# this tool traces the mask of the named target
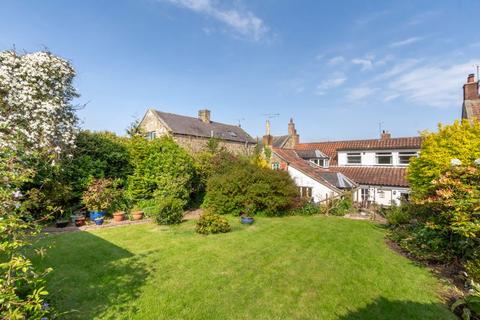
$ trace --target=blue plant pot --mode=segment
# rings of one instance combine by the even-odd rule
[[[104,221],[104,219],[98,219],[94,220],[96,225],[102,225]]]
[[[95,221],[95,219],[100,218],[105,216],[105,212],[103,211],[90,211],[89,216],[89,217],[91,221]]]
[[[241,223],[244,224],[248,224],[250,225],[254,223],[254,218],[250,217],[241,217]]]

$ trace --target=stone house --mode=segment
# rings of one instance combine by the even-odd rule
[[[149,108],[139,124],[139,128],[145,133],[148,139],[153,139],[160,136],[169,135],[181,146],[188,151],[192,153],[196,153],[204,149],[209,139],[214,138],[219,139],[219,145],[232,153],[237,154],[247,155],[252,153],[257,143],[254,139],[239,126],[232,125],[211,121],[211,111],[206,109],[199,110],[197,118],[170,113],[163,112]]]

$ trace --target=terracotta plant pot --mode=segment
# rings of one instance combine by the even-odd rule
[[[85,217],[77,217],[75,220],[75,226],[79,227],[85,225]]]
[[[134,220],[139,220],[143,219],[144,212],[142,211],[134,211],[133,213],[132,211],[132,216]]]
[[[114,213],[113,212],[113,217],[115,222],[120,222],[124,220],[125,218],[125,212],[121,211],[119,211]]]

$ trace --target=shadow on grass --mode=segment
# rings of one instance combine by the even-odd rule
[[[95,318],[108,319],[115,319],[115,315],[124,314],[132,314],[136,313],[135,300],[140,295],[140,290],[153,270],[142,262],[142,258],[149,253],[144,253],[140,255],[136,255],[102,238],[88,232],[75,232],[46,238],[42,243],[51,245],[46,257],[38,262],[45,267],[51,267],[55,270],[49,275],[47,281],[54,303],[59,310],[68,313],[62,318],[69,319],[91,319]]]
[[[453,320],[457,318],[443,305],[439,303],[434,303],[430,304],[408,301],[394,301],[381,297],[364,307],[338,318],[340,320],[368,320],[372,319],[385,320],[392,320],[407,319],[411,320],[415,319],[422,320],[438,320],[449,319]]]

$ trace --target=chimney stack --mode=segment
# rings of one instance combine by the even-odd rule
[[[210,110],[206,109],[203,109],[198,111],[198,116],[201,121],[205,123],[209,123],[211,122],[210,117]]]
[[[391,134],[385,130],[383,130],[381,134],[381,135],[380,139],[383,140],[387,140],[391,138]]]
[[[273,142],[273,138],[271,135],[271,125],[269,120],[267,120],[266,123],[266,133],[263,137],[262,140],[262,144],[265,146],[271,146]]]
[[[288,125],[288,134],[291,138],[292,136],[292,142],[294,148],[295,146],[295,145],[299,144],[299,136],[295,127],[295,122],[294,124],[292,117]]]
[[[480,99],[479,93],[478,89],[479,89],[478,85],[478,81],[475,81],[475,77],[474,74],[469,74],[467,79],[467,83],[463,86],[464,90],[464,101],[467,100],[476,100]]]

